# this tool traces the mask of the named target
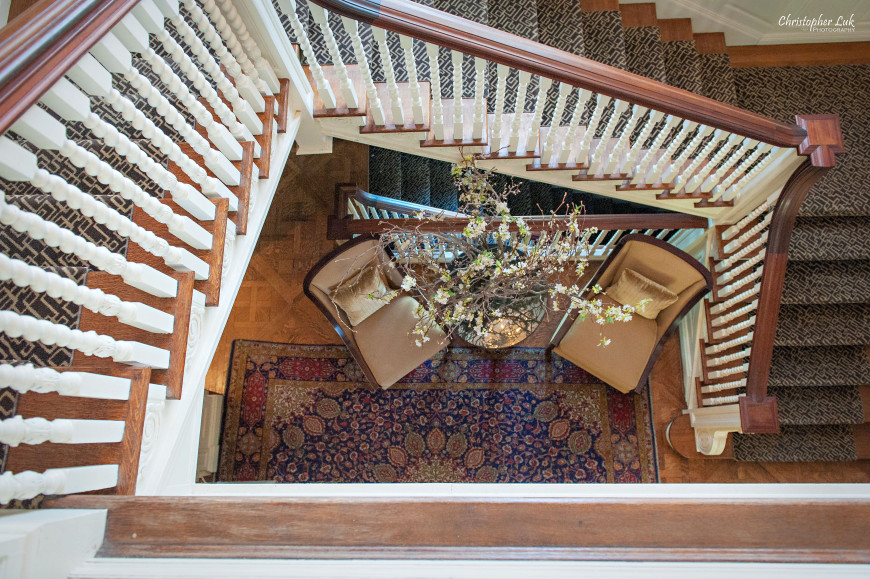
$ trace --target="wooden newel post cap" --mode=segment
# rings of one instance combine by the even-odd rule
[[[839,117],[835,114],[823,114],[819,115],[797,115],[795,119],[797,124],[806,130],[807,136],[803,142],[798,146],[798,153],[802,155],[809,155],[814,167],[832,167],[836,165],[835,155],[845,151]]]
[[[741,426],[743,433],[779,433],[778,408],[777,402],[775,397],[768,396],[760,401],[753,400],[747,396],[739,398],[739,409]]]

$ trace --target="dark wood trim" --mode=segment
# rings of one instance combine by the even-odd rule
[[[0,122],[1,135],[86,53],[137,4],[139,0],[42,0],[0,31]]]
[[[870,563],[866,537],[870,531],[870,502],[854,499],[743,499],[738,496],[714,499],[657,498],[401,498],[129,497],[73,496],[46,501],[46,506],[56,508],[108,508],[107,530],[98,557],[126,557],[448,559],[683,561],[718,561]]]
[[[707,228],[708,218],[675,213],[673,214],[631,214],[585,215],[582,219],[581,227],[596,227],[600,230],[657,229],[682,229]],[[397,227],[415,228],[420,231],[462,231],[468,224],[468,218],[448,218],[430,222],[412,219],[362,219],[347,220],[346,231],[350,234],[381,234],[392,230]],[[533,231],[541,229],[550,222],[551,216],[527,216],[523,218]],[[568,216],[555,216],[555,220],[558,225],[567,227],[570,221]],[[516,223],[509,223],[510,231],[517,231],[518,227]],[[493,219],[492,224],[501,224],[501,219]]]
[[[870,64],[870,42],[855,42],[769,45],[745,46],[726,46],[732,68],[757,67],[810,66],[856,65]]]
[[[844,148],[838,115],[806,115],[796,117],[797,123],[807,129],[808,137],[798,148],[799,154],[808,155],[807,160],[797,168],[786,183],[773,210],[769,233],[756,315],[755,328],[747,378],[746,397],[740,401],[742,432],[778,432],[778,424],[775,418],[775,399],[768,396],[767,388],[790,240],[799,208],[815,183],[825,175],[836,162],[836,154],[843,152]]]
[[[667,19],[658,19],[657,24],[661,32],[661,38],[663,42],[680,41],[693,41],[693,31],[691,22],[691,18],[671,18]]]
[[[278,112],[277,119],[278,127],[277,132],[280,134],[286,133],[287,126],[289,115],[289,101],[290,79],[280,79],[279,81],[280,91],[278,97]]]
[[[421,205],[397,199],[375,195],[365,191],[357,187],[353,196],[356,200],[366,206],[397,213],[411,215],[415,215],[419,212],[430,215],[441,215],[457,217],[464,219],[467,225],[467,217],[460,213],[446,210],[440,210],[434,207]]]
[[[632,234],[621,237],[611,252],[587,284],[587,288],[595,286],[627,242],[636,241],[655,246],[665,250],[680,258],[693,267],[706,279],[706,287],[690,300],[678,314],[672,323],[653,348],[646,366],[638,382],[636,388],[644,384],[647,380],[667,340],[677,328],[679,321],[713,288],[713,278],[709,270],[689,254],[660,239],[641,234]],[[570,319],[564,322],[551,340],[548,349],[552,349],[558,345],[576,318],[576,314]]]
[[[563,82],[609,96],[782,147],[796,146],[805,139],[805,131],[798,126],[784,123],[588,59],[418,4],[399,0],[312,0],[317,4],[336,14],[371,24],[460,52]]]
[[[277,101],[275,96],[269,95],[264,97],[265,103],[265,111],[257,115],[263,125],[263,133],[254,137],[261,148],[261,156],[255,160],[259,171],[259,179],[267,179],[270,174],[270,165],[272,145],[273,127],[273,123],[276,123],[274,115],[274,103]]]
[[[623,27],[627,28],[632,27],[652,27],[657,26],[657,14],[656,7],[654,2],[646,2],[648,3],[628,4],[620,4],[619,9],[621,14]]]
[[[336,258],[349,249],[363,243],[378,239],[376,235],[361,235],[342,244],[319,260],[306,275],[303,284],[303,292],[323,314],[333,327],[343,342],[348,348],[369,382],[376,387],[381,387],[356,344],[348,336],[343,326],[333,315],[331,311],[322,304],[320,300],[315,297],[311,289],[312,280],[322,269]]]
[[[712,33],[694,33],[693,38],[696,50],[699,54],[723,54],[727,53],[727,48],[724,33],[720,32]]]

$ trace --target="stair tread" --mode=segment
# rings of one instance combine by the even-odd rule
[[[776,397],[780,424],[787,425],[842,424],[860,424],[864,422],[864,415],[860,392],[858,386],[830,386],[821,390],[817,388],[783,387],[768,388],[768,394]]]
[[[870,304],[788,304],[781,307],[777,322],[775,346],[830,346],[870,344]]]
[[[858,460],[852,425],[782,425],[780,434],[734,434],[734,453],[736,461],[769,462],[811,462],[820,461],[829,462]]]
[[[870,245],[866,241],[870,235],[870,219],[862,217],[797,217],[789,249],[789,260],[870,260]]]
[[[791,261],[787,263],[782,299],[782,304],[860,303],[870,303],[870,261],[855,260],[851,261]]]
[[[821,386],[860,385],[870,383],[870,361],[865,346],[803,347],[792,347],[776,346],[773,351],[769,381],[769,386]]]

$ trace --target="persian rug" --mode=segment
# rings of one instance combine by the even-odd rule
[[[540,348],[513,348],[500,353],[471,348],[449,348],[420,366],[387,391],[369,385],[345,346],[297,345],[237,340],[233,347],[225,406],[218,482],[373,482],[627,483],[658,482],[647,388],[627,395],[614,390],[571,363]]]

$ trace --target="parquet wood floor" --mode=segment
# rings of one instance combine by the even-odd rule
[[[207,376],[206,387],[211,392],[224,393],[232,343],[235,338],[305,344],[341,344],[340,340],[322,315],[302,293],[302,282],[309,269],[334,246],[326,238],[326,218],[332,210],[334,183],[355,182],[365,187],[367,183],[368,146],[335,140],[332,155],[291,156],[286,166],[270,212]],[[731,460],[685,459],[671,450],[664,437],[666,426],[685,406],[682,394],[682,373],[680,360],[679,339],[676,335],[668,341],[651,377],[653,419],[656,433],[661,483],[723,483],[870,482],[870,461],[850,463],[738,463]],[[545,347],[561,316],[553,314],[524,342],[523,346]],[[595,264],[591,264],[588,276],[596,270]]]

